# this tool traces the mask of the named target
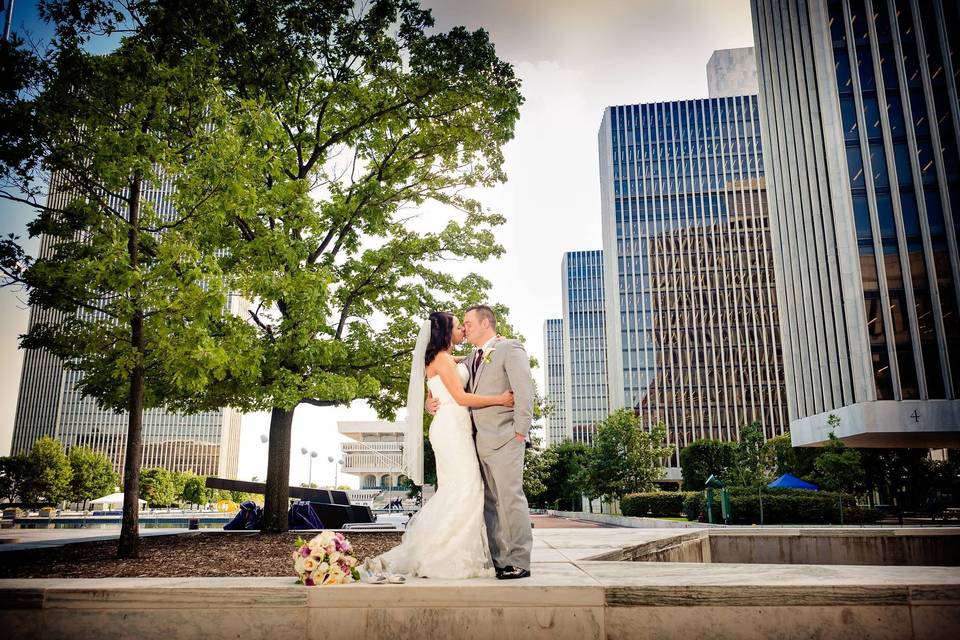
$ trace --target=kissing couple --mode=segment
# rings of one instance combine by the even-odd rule
[[[437,491],[408,523],[400,545],[379,556],[366,560],[364,567],[371,582],[400,582],[403,576],[455,579],[495,576],[503,580],[529,577],[532,536],[527,500],[523,490],[524,454],[533,416],[533,383],[527,354],[519,342],[496,335],[496,314],[486,304],[469,307],[461,324],[453,314],[435,311],[422,325],[414,352],[409,386],[407,432],[422,434],[425,378],[428,391],[425,408],[434,416],[429,428],[429,439],[436,458]],[[470,355],[461,359],[452,355],[453,348],[465,340],[476,347]],[[413,473],[422,468],[422,446],[413,455]]]

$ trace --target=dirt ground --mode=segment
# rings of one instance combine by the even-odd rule
[[[141,539],[141,558],[134,560],[119,560],[115,558],[117,544],[116,540],[66,544],[60,547],[3,552],[0,556],[0,578],[93,578],[116,577],[229,577],[294,576],[291,555],[295,548],[296,533],[269,535],[238,533],[209,533],[201,531],[184,534],[145,537]],[[355,556],[362,561],[365,557],[378,555],[399,544],[401,533],[388,532],[355,532],[346,534],[353,546]]]

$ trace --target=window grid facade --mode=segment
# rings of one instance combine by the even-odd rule
[[[73,446],[88,446],[110,457],[115,471],[122,472],[125,461],[128,414],[102,410],[92,398],[82,396],[76,385],[83,373],[65,369],[57,358],[42,350],[25,350],[11,449],[13,455],[28,452],[39,437],[48,436],[58,439],[68,451]],[[175,471],[191,471],[199,474],[235,478],[237,474],[242,413],[229,408],[188,415],[153,409],[144,410],[143,427],[142,467],[162,467]],[[169,196],[174,189],[173,180],[167,179],[156,185],[145,185],[143,196],[160,215],[173,216],[173,211]],[[60,174],[52,176],[48,207],[62,208],[69,204],[72,192]],[[29,326],[57,321],[60,316],[57,312],[31,307]],[[230,295],[227,303],[231,312],[240,313],[246,302],[238,296]],[[49,257],[53,250],[50,237],[42,236],[40,257]],[[113,199],[110,206],[123,211],[123,202]]]
[[[774,245],[781,308],[788,310],[782,317],[791,422],[840,408],[878,401],[905,401],[920,409],[924,400],[956,399],[960,393],[960,331],[957,304],[960,294],[957,230],[960,226],[960,134],[957,91],[960,3],[938,0],[803,0],[793,3],[751,0],[760,79],[764,138],[767,143]],[[885,416],[871,415],[869,422],[882,423]],[[957,422],[956,408],[949,418]]]
[[[600,250],[567,252],[562,260],[563,288],[563,313],[564,397],[570,401],[565,411],[567,437],[576,442],[591,444],[597,423],[606,418],[609,412],[606,352],[606,336],[603,275],[603,254]]]
[[[610,107],[606,110],[599,134],[600,164],[608,330],[608,360],[612,407],[633,407],[648,427],[663,422],[675,454],[670,466],[677,466],[676,453],[692,439],[704,437],[735,439],[741,426],[758,419],[770,437],[786,429],[786,409],[777,323],[756,95]]]
[[[567,439],[572,439],[572,434],[567,432],[567,428],[565,412],[563,338],[563,319],[547,319],[544,324],[545,384],[546,393],[544,401],[548,411],[545,417],[545,447],[553,446]]]

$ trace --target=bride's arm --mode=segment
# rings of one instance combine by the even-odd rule
[[[456,370],[453,358],[446,354],[439,354],[436,359],[435,366],[437,373],[447,389],[459,405],[474,408],[481,408],[500,405],[505,406],[513,406],[513,395],[511,390],[495,396],[479,395],[465,392]]]

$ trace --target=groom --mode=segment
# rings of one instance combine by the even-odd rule
[[[474,305],[467,310],[463,323],[467,340],[477,348],[464,360],[470,373],[467,391],[481,395],[496,395],[508,390],[514,391],[514,408],[495,406],[471,410],[476,446],[485,488],[484,515],[491,555],[499,579],[529,578],[532,536],[528,505],[523,489],[523,476],[525,445],[533,419],[533,385],[528,356],[519,341],[498,337],[496,333],[496,316],[487,305]],[[429,406],[430,413],[435,413],[436,406]]]

